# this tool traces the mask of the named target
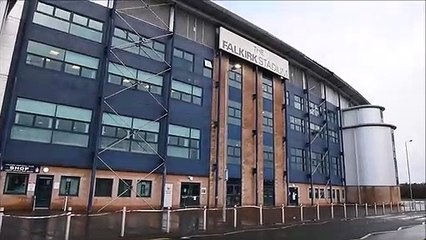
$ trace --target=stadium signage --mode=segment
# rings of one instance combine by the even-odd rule
[[[219,34],[219,48],[227,52],[246,60],[281,76],[288,79],[289,77],[289,68],[288,61],[258,45],[230,31],[222,27],[221,26]]]

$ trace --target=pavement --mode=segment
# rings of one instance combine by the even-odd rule
[[[371,240],[426,240],[426,213],[422,212],[411,212],[400,214],[390,214],[368,217],[360,219],[339,220],[312,222],[307,222],[300,224],[286,225],[260,229],[249,229],[232,231],[221,234],[204,234],[180,237],[183,239],[219,239],[238,240],[243,239],[252,240],[271,240],[275,239],[296,240],[304,239],[327,240],[353,240],[357,239],[364,240],[364,239]]]

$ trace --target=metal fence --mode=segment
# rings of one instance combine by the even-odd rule
[[[41,216],[5,213],[3,208],[0,208],[0,239],[12,239],[16,240],[27,239],[116,239],[120,237],[138,238],[143,237],[178,236],[197,234],[204,232],[224,232],[239,229],[297,223],[310,221],[341,220],[359,218],[370,216],[412,211],[425,211],[426,201],[415,201],[411,202],[402,202],[398,204],[389,203],[361,204],[339,204],[307,206],[303,205],[297,206],[266,207],[260,206],[249,206],[226,208],[226,221],[223,221],[223,209],[195,208],[152,210],[129,210],[125,207],[119,211],[99,214],[81,214],[73,213],[71,207],[64,212],[53,215]]]

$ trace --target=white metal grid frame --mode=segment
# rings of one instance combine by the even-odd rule
[[[143,0],[135,1],[142,5],[129,8],[113,9],[114,14],[120,18],[127,26],[130,30],[129,31],[138,36],[139,40],[116,46],[111,46],[109,51],[116,59],[120,63],[113,63],[113,64],[122,66],[131,75],[133,79],[137,79],[120,57],[115,52],[115,50],[119,49],[123,50],[130,47],[140,45],[158,39],[170,37],[174,34],[169,28],[169,27],[155,12],[152,8],[171,4],[172,3],[156,4],[152,5],[148,4]],[[134,136],[136,136],[158,156],[161,161],[160,163],[142,178],[137,179],[136,185],[150,176],[156,171],[165,165],[165,158],[149,143],[139,133],[140,129],[153,122],[158,122],[162,119],[168,116],[168,109],[161,103],[157,97],[153,95],[150,91],[146,91],[160,108],[165,111],[163,114],[155,119],[146,123],[142,126],[135,130],[130,126],[124,120],[118,109],[112,106],[109,100],[130,89],[143,83],[137,80],[129,86],[128,86],[104,97],[103,102],[114,115],[113,121],[121,125],[123,124],[132,131],[122,138],[113,142],[105,148],[98,151],[96,158],[123,183],[131,191],[135,193],[137,197],[140,197],[151,209],[155,208],[146,200],[130,185],[123,179],[117,171],[112,168],[106,159],[102,158],[103,153],[108,151],[121,142]],[[150,12],[169,30],[168,33],[148,38],[142,37],[128,21],[122,16],[124,15],[141,21],[145,21],[127,13],[126,10],[133,10],[135,9],[146,9]],[[162,61],[166,66],[166,68],[145,80],[167,73],[171,70],[171,65],[156,52],[152,46],[148,46]],[[98,209],[98,213],[106,208],[123,195],[127,191],[123,191],[122,193],[115,197]],[[142,147],[139,142],[135,142],[140,147]],[[140,49],[146,53],[146,52],[142,47]],[[119,71],[124,74],[120,69]]]

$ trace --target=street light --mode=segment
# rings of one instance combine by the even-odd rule
[[[409,162],[408,147],[408,143],[414,141],[412,140],[408,140],[410,141],[405,141],[406,158],[407,163],[408,179],[409,183],[409,187],[411,203],[411,207],[412,209],[413,197],[411,181],[411,178]]]

